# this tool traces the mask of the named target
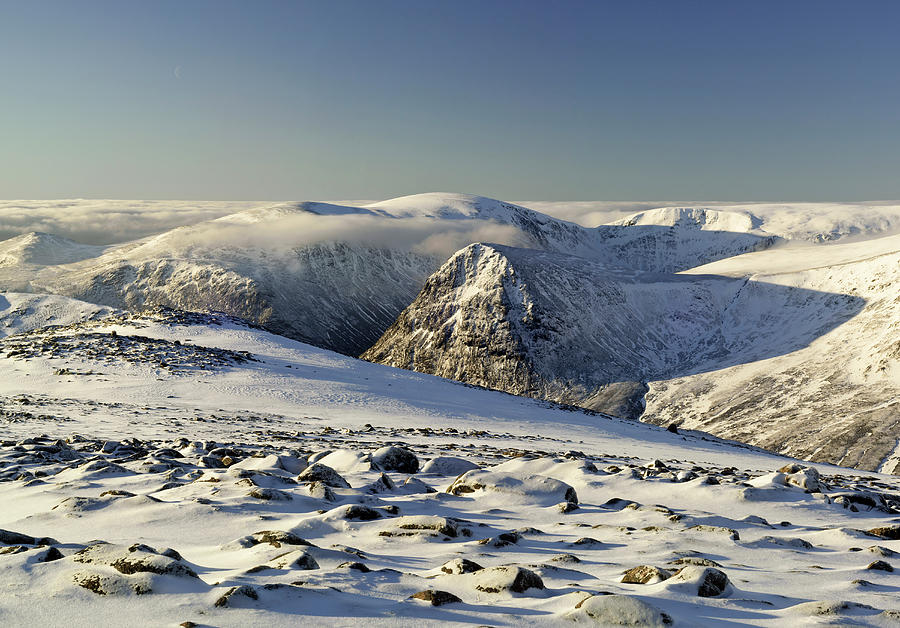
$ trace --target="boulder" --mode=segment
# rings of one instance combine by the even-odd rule
[[[518,566],[499,566],[479,570],[472,574],[474,581],[474,588],[479,591],[490,593],[499,593],[504,592],[523,593],[530,589],[544,589],[545,587],[541,578],[534,572]]]
[[[319,565],[313,556],[304,550],[295,550],[274,558],[271,562],[272,567],[279,569],[287,569],[312,570],[319,569]]]
[[[673,621],[671,617],[657,608],[637,598],[625,595],[593,595],[583,600],[576,605],[575,610],[568,614],[568,618],[578,620],[585,619],[598,626],[627,626],[647,628],[662,628],[672,625]]]
[[[466,495],[475,493],[486,494],[497,494],[521,498],[533,503],[551,506],[563,501],[578,504],[577,493],[573,487],[561,481],[545,476],[474,470],[461,475],[448,487],[447,492],[456,495]]]
[[[673,574],[669,571],[658,567],[647,565],[641,565],[627,570],[624,574],[620,582],[630,584],[648,584],[660,582],[666,580]]]
[[[349,483],[332,468],[322,463],[317,462],[312,464],[299,475],[297,480],[301,482],[320,482],[327,486],[335,488],[350,488]]]
[[[482,566],[470,560],[463,558],[455,558],[443,564],[440,568],[441,571],[448,574],[460,574],[473,573],[482,569]]]
[[[371,457],[373,463],[379,468],[385,471],[392,471],[409,474],[416,473],[419,469],[420,464],[418,459],[412,452],[405,448],[395,446],[381,447],[373,453]]]
[[[463,458],[447,456],[433,458],[426,463],[421,470],[423,474],[429,474],[441,476],[458,476],[469,471],[481,468],[477,464],[469,460]]]
[[[681,589],[701,597],[716,597],[729,594],[731,589],[730,581],[725,573],[715,568],[689,565],[681,569],[668,579],[666,584],[671,587]]]
[[[412,595],[411,599],[421,600],[429,603],[433,606],[440,606],[451,603],[459,603],[463,602],[460,598],[453,594],[445,591],[435,590],[423,590]]]

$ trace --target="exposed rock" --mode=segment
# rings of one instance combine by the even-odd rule
[[[346,507],[343,514],[343,518],[353,520],[369,521],[381,518],[381,513],[374,509],[363,505],[355,504]]]
[[[128,547],[120,545],[104,543],[97,543],[77,552],[72,556],[75,562],[92,564],[105,565],[113,568],[120,573],[127,575],[139,573],[148,573],[182,577],[198,578],[197,574],[183,562],[160,554],[148,546],[139,544]]]
[[[873,607],[859,603],[847,601],[810,601],[812,602],[801,603],[788,608],[786,612],[791,615],[814,616],[822,616],[839,615],[863,611],[878,611]]]
[[[298,476],[298,481],[305,482],[320,482],[327,486],[335,488],[350,488],[350,484],[332,468],[320,463],[313,463]]]
[[[670,571],[650,565],[641,565],[633,568],[626,571],[621,580],[622,583],[635,584],[646,584],[660,582],[670,578],[672,574]]]
[[[75,584],[98,595],[114,595],[133,594],[141,595],[153,592],[150,579],[146,577],[131,578],[115,573],[108,573],[92,570],[82,570],[72,574],[72,579]]]
[[[875,570],[889,572],[893,572],[894,568],[890,564],[886,562],[881,560],[877,560],[869,564],[865,569],[871,570]]]
[[[461,521],[448,518],[426,515],[416,515],[414,516],[404,516],[391,520],[392,529],[382,530],[379,534],[386,537],[397,536],[407,536],[424,534],[437,535],[443,535],[450,538],[455,538],[459,536],[472,536],[472,530],[464,525]]]
[[[883,526],[872,528],[867,531],[868,534],[891,540],[900,540],[900,525],[892,525],[888,526]]]
[[[522,593],[532,588],[545,589],[542,579],[534,572],[521,567],[509,566],[499,566],[478,570],[472,576],[475,580],[475,590],[491,593],[498,593],[507,591],[517,593]]]
[[[680,569],[666,582],[682,589],[686,584],[686,588],[701,597],[715,597],[728,594],[731,587],[727,574],[715,568],[689,565]]]
[[[245,600],[259,600],[258,592],[251,585],[239,585],[231,588],[214,602],[214,606],[218,608],[233,606],[243,598]]]
[[[363,489],[368,493],[375,494],[393,491],[396,487],[392,480],[386,475],[383,472],[378,479]]]
[[[388,446],[376,450],[372,455],[372,462],[383,470],[409,474],[416,473],[419,469],[419,460],[412,452],[405,448],[394,446]]]
[[[363,573],[367,573],[372,570],[364,564],[359,562],[348,561],[337,565],[336,569],[346,569],[358,571]]]
[[[54,545],[59,543],[56,540],[48,537],[36,537],[8,530],[0,529],[0,543],[11,545],[23,544],[28,545]]]
[[[266,501],[291,501],[293,498],[290,493],[280,490],[272,488],[255,488],[249,492],[249,496]]]
[[[277,569],[287,569],[312,570],[319,569],[319,565],[313,556],[304,550],[295,550],[274,558],[270,565]]]
[[[460,598],[453,594],[445,591],[435,590],[423,590],[412,595],[411,598],[428,602],[433,606],[440,606],[451,603],[459,603],[463,602]]]
[[[455,558],[443,564],[440,568],[441,571],[448,574],[462,574],[471,573],[483,569],[482,566],[468,559],[462,558]]]

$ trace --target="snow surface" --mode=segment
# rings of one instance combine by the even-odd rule
[[[8,338],[0,348],[0,415],[7,437],[0,444],[0,528],[47,539],[0,540],[1,587],[0,614],[5,625],[72,625],[175,625],[187,621],[216,626],[341,625],[568,625],[633,616],[682,626],[749,625],[819,625],[822,621],[895,626],[900,612],[894,574],[865,567],[877,559],[896,564],[900,542],[863,532],[897,522],[885,507],[849,509],[846,494],[899,501],[897,477],[820,465],[780,469],[792,460],[693,431],[677,434],[646,424],[609,418],[360,361],[306,345],[222,317],[158,312],[35,330]],[[376,469],[367,456],[387,443],[409,449],[422,462],[448,454],[486,468],[460,477]],[[297,482],[297,471],[327,453],[352,489]],[[623,584],[623,572],[644,563],[681,574],[654,584]],[[711,564],[731,582],[715,598],[698,595]],[[409,597],[424,590],[446,591],[462,600],[436,607]],[[462,557],[485,568],[467,574]],[[203,361],[208,355],[224,356],[216,365]],[[61,553],[53,560],[43,542]],[[618,595],[609,602],[591,595]]]

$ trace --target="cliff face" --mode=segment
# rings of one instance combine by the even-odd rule
[[[569,403],[626,416],[639,416],[646,379],[714,350],[706,331],[717,326],[722,298],[739,280],[689,279],[615,271],[581,258],[498,245],[474,244],[457,253],[427,280],[420,294],[363,358],[513,393]]]

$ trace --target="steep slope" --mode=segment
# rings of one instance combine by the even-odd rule
[[[900,323],[900,252],[777,275],[714,274],[705,272],[734,265],[731,259],[685,274],[626,273],[576,258],[480,243],[462,250],[429,279],[419,296],[363,358],[513,393],[570,403],[623,416],[643,416],[660,425],[676,423],[816,460],[895,470],[900,386],[898,331]],[[896,239],[880,243],[835,245],[829,250],[813,247],[820,259],[845,259],[863,251],[900,250]],[[786,256],[817,264],[816,255],[797,255],[791,250],[751,254],[776,260]]]
[[[699,208],[660,208],[639,213],[607,225],[602,225],[596,228],[603,254],[601,258],[606,263],[639,270],[665,272],[675,272],[749,252],[762,250],[784,241],[779,237],[765,232],[758,228],[758,221],[749,212],[727,211]]]
[[[900,236],[852,244],[789,249],[750,255],[710,265],[690,272],[715,272],[773,284],[849,294],[865,303],[861,311],[845,323],[820,336],[801,349],[754,362],[650,383],[645,419],[659,424],[673,422],[815,460],[825,460],[866,469],[900,473],[900,268]],[[737,316],[727,326],[736,337],[756,321]]]
[[[571,403],[624,416],[639,416],[647,381],[737,364],[779,354],[801,346],[854,314],[862,305],[854,297],[711,275],[680,275],[621,271],[575,257],[493,245],[475,244],[459,252],[426,281],[425,287],[376,345],[363,355],[364,359],[430,373],[509,392]],[[746,321],[736,333],[731,328],[731,318],[742,316]]]

